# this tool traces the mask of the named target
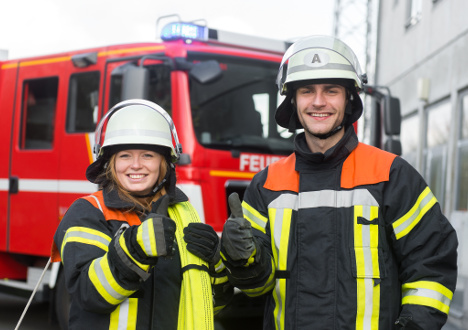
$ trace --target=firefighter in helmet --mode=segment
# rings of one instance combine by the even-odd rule
[[[176,188],[175,164],[181,152],[176,130],[170,117],[163,109],[154,103],[142,100],[128,100],[118,104],[110,110],[97,126],[95,151],[98,158],[87,168],[86,175],[89,181],[98,184],[99,191],[75,201],[65,215],[58,228],[54,238],[55,250],[59,252],[64,268],[66,285],[71,297],[69,329],[214,329],[213,313],[225,304],[230,295],[227,279],[222,280],[223,267],[219,255],[219,237],[210,225],[201,223],[195,210],[182,191]],[[217,277],[216,285],[212,288],[212,275]],[[213,306],[213,292],[215,297],[215,306]]]
[[[286,97],[277,109],[276,120],[279,125],[292,131],[303,129],[295,138],[294,153],[256,174],[246,191],[242,204],[234,194],[229,199],[232,214],[224,226],[221,242],[221,255],[227,268],[230,282],[250,296],[267,295],[263,329],[440,329],[446,321],[457,278],[457,234],[443,214],[436,198],[418,172],[400,157],[359,142],[353,126],[363,112],[363,105],[358,93],[366,81],[355,55],[347,45],[335,38],[324,36],[312,36],[297,41],[286,51],[280,66],[277,81],[279,92]]]

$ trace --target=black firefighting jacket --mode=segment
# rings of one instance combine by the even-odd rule
[[[251,222],[260,260],[248,267],[230,267],[230,281],[250,296],[268,295],[263,329],[402,329],[440,329],[445,322],[456,284],[457,270],[457,239],[455,231],[441,212],[440,206],[430,189],[417,171],[401,158],[373,147],[358,142],[357,137],[352,129],[348,129],[340,142],[324,154],[309,152],[303,133],[298,136],[295,143],[295,153],[289,157],[271,165],[256,175],[245,193],[243,204],[244,216]]]
[[[181,244],[174,244],[175,254],[170,257],[159,257],[154,265],[139,264],[136,260],[123,262],[124,258],[121,257],[115,243],[121,236],[122,232],[130,226],[139,224],[147,215],[143,214],[135,218],[136,212],[126,212],[131,205],[120,199],[116,191],[101,191],[92,195],[76,200],[67,211],[58,228],[54,237],[54,247],[60,254],[64,269],[66,285],[71,295],[71,303],[69,323],[69,329],[153,329],[181,329],[179,310],[183,272],[181,268],[180,249]],[[174,205],[186,202],[189,211],[194,209],[188,204],[186,195],[177,189]],[[216,285],[227,282],[220,274],[210,281]],[[197,308],[196,303],[203,307],[202,297],[193,297],[195,305],[190,307]],[[106,208],[101,211],[102,205],[93,201],[102,198]],[[221,294],[215,301],[220,304],[226,302]],[[213,324],[213,314],[202,317]],[[143,273],[135,265],[147,270]],[[213,298],[210,294],[208,303],[212,303]],[[157,210],[158,200],[152,209]],[[186,218],[194,215],[185,214]],[[190,326],[181,328],[192,329]],[[196,267],[201,269],[201,263]],[[186,304],[192,305],[192,300]],[[133,251],[128,251],[131,256]],[[216,288],[213,292],[219,292]]]

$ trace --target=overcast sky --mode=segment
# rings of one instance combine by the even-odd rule
[[[9,59],[40,55],[64,51],[131,42],[152,41],[157,39],[157,24],[158,18],[166,15],[177,14],[182,21],[204,20],[209,27],[234,32],[285,40],[294,40],[300,37],[315,34],[332,34],[334,19],[334,0],[198,0],[110,0],[1,0],[0,5],[0,50],[7,50]],[[160,27],[170,20],[165,19],[160,21]]]

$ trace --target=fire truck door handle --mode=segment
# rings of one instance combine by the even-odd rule
[[[14,194],[18,193],[19,189],[19,178],[14,176],[9,178],[9,193]]]

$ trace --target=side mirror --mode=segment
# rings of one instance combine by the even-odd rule
[[[129,65],[123,73],[122,92],[122,100],[132,99],[136,98],[141,99],[148,99],[149,76],[149,72],[145,67]]]
[[[388,151],[395,154],[399,156],[402,154],[402,148],[401,141],[399,140],[394,139],[391,137],[389,137],[385,142],[384,146],[384,150]]]
[[[384,114],[384,127],[386,135],[399,135],[401,131],[401,115],[400,100],[394,97],[386,95],[384,101],[384,108],[383,106]]]
[[[222,71],[219,64],[216,60],[209,60],[194,64],[192,68],[189,71],[189,75],[201,84],[205,84],[213,82],[222,76]]]
[[[183,70],[187,71],[190,77],[194,79],[201,84],[205,84],[213,82],[222,76],[222,71],[218,61],[214,60],[201,61],[196,63],[189,62],[184,58],[178,57],[174,59],[175,61],[175,70]]]

